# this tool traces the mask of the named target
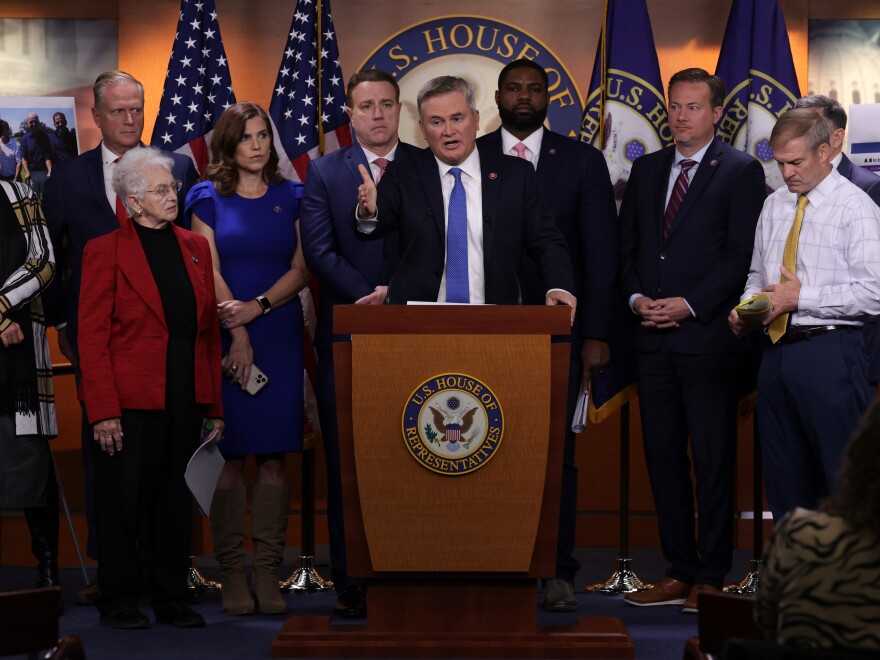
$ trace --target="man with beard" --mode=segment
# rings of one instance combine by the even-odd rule
[[[616,206],[607,166],[600,152],[593,147],[543,128],[548,106],[548,75],[542,67],[531,60],[518,59],[505,66],[499,76],[495,98],[502,124],[498,130],[479,139],[478,144],[497,152],[527,160],[535,167],[542,191],[557,226],[565,238],[571,258],[575,287],[572,292],[580,302],[573,327],[567,414],[568,421],[572,418],[579,393],[589,385],[590,378],[606,367],[610,358],[609,346],[617,264]],[[580,565],[574,557],[577,492],[577,469],[575,463],[575,435],[566,423],[556,574],[544,584],[543,609],[558,612],[575,610],[577,606],[573,591],[573,582]],[[525,304],[542,304],[546,287],[533,260],[524,257],[520,262],[519,275]]]
[[[68,123],[65,114],[59,111],[53,114],[53,121],[55,128],[54,133],[49,136],[51,141],[59,162],[69,160],[77,156],[78,149],[77,146],[76,129],[68,129]]]

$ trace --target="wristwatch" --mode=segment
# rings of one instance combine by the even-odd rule
[[[266,297],[262,295],[258,295],[255,299],[260,306],[262,311],[262,315],[266,315],[270,312],[272,308],[271,303]]]

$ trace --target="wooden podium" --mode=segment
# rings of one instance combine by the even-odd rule
[[[333,623],[329,617],[290,617],[269,649],[272,657],[421,658],[634,658],[634,646],[620,619],[605,617],[578,618],[576,626],[538,626],[536,581],[554,574],[569,361],[569,312],[567,308],[471,306],[348,306],[335,308],[334,351],[348,569],[349,575],[369,578],[367,624]]]

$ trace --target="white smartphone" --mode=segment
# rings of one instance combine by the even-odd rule
[[[253,363],[251,365],[249,379],[244,389],[251,395],[255,395],[259,393],[263,387],[267,385],[269,381],[268,376]]]

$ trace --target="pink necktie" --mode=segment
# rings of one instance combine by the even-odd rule
[[[375,179],[375,183],[378,184],[384,174],[389,162],[386,158],[377,158],[372,162],[379,168],[379,172]]]
[[[519,142],[513,146],[513,149],[516,153],[517,157],[524,159],[527,159],[525,154],[527,147],[523,143]]]

